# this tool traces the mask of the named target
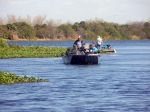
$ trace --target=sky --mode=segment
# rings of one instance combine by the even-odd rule
[[[64,22],[78,22],[82,21],[98,19],[110,22],[120,23],[122,24],[130,22],[139,21],[145,21],[150,20],[150,0],[0,0],[0,17],[2,18],[6,18],[8,14],[9,15],[14,15],[18,17],[24,17],[29,16],[33,17],[38,16],[46,16],[47,19],[58,20],[60,20]]]

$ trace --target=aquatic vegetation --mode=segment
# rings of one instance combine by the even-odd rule
[[[49,80],[45,79],[36,78],[32,76],[33,77],[21,76],[17,76],[16,74],[5,72],[0,71],[0,84],[8,84],[23,83],[27,83],[42,82],[49,82],[47,81]]]
[[[15,46],[12,46],[8,47],[0,47],[0,58],[32,58],[47,57],[59,57],[65,54],[66,50],[66,48],[50,47],[26,47]]]
[[[1,39],[0,40],[0,58],[34,58],[38,57],[36,58],[43,57],[59,57],[65,54],[66,50],[66,48],[53,47],[49,47],[33,46],[27,46],[29,47],[25,46],[27,47],[23,46],[16,46],[8,45],[6,41],[7,40]]]
[[[8,47],[7,40],[0,37],[0,47]]]

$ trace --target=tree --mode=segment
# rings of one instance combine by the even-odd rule
[[[66,38],[72,37],[76,34],[74,30],[70,24],[63,24],[59,26],[58,29],[61,33],[61,30]]]
[[[17,27],[17,33],[20,38],[30,39],[35,37],[35,32],[32,26],[24,22],[19,22],[11,24]]]
[[[34,26],[36,25],[40,25],[44,24],[44,22],[46,18],[46,16],[36,16],[35,18],[34,16],[33,22],[32,22]]]
[[[150,23],[149,22],[145,22],[144,25],[144,26],[143,30],[145,34],[145,38],[146,38],[150,39]]]

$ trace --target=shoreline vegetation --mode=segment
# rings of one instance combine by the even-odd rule
[[[34,77],[33,76],[29,77],[25,75],[26,76],[19,76],[13,73],[5,72],[0,71],[0,85],[16,84],[19,83],[35,83],[44,82],[48,82],[48,80],[47,79],[43,79]]]
[[[67,40],[72,40],[76,39],[77,35],[82,35],[85,41],[86,40],[96,40],[97,36],[99,35],[104,38],[102,39],[105,40],[133,40],[150,39],[150,19],[149,21],[135,22],[123,24],[119,24],[96,19],[94,20],[90,20],[77,22],[71,23],[62,23],[51,20],[46,20],[46,17],[38,16],[37,16],[31,21],[32,19],[27,18],[23,18],[17,17],[13,15],[9,15],[8,18],[2,19],[4,18],[1,18],[0,27],[0,38],[12,40],[52,40],[50,41],[56,40],[60,41]]]

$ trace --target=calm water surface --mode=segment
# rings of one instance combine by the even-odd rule
[[[39,83],[24,84],[4,85],[0,85],[0,112],[150,112],[150,40],[146,40],[142,41],[111,41],[105,42],[111,44],[117,50],[116,54],[101,55],[99,65],[68,65],[64,65],[61,58],[28,58],[6,59],[0,59],[0,70],[12,72],[21,75],[37,76],[42,78],[49,79],[49,82]],[[66,42],[59,44],[59,42],[45,42],[45,45],[42,41],[42,43],[37,45],[52,46],[61,46],[66,47],[72,44],[72,42]],[[27,42],[25,45],[32,44]]]

